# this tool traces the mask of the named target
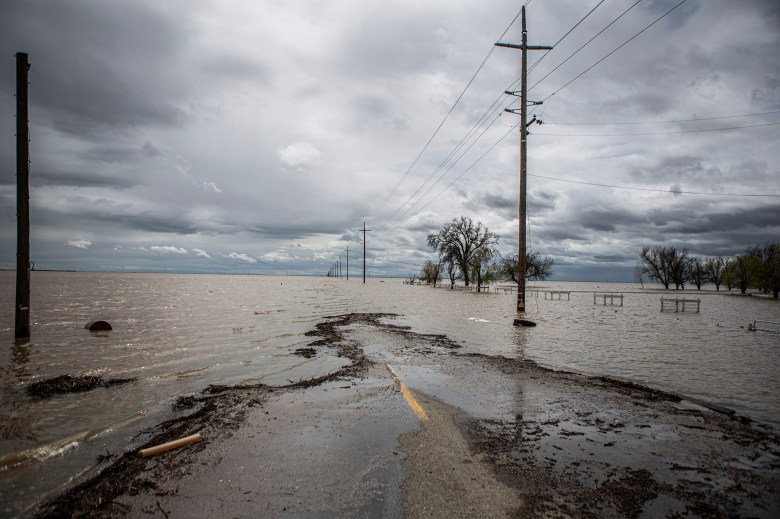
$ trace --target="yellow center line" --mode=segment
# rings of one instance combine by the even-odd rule
[[[394,379],[399,385],[402,393],[408,404],[420,421],[424,422],[429,420],[429,419],[425,411],[409,389],[400,379],[400,378],[390,365],[386,363],[386,366],[391,373]]]

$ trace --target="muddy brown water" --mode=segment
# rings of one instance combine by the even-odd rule
[[[400,314],[397,324],[410,326],[417,333],[445,335],[462,345],[462,352],[530,358],[545,366],[591,374],[615,376],[722,405],[760,422],[780,426],[779,334],[746,331],[752,320],[780,321],[780,306],[776,301],[704,291],[666,292],[629,284],[538,282],[530,294],[528,316],[540,325],[534,328],[512,328],[514,294],[480,294],[404,285],[401,279],[338,280],[322,278],[34,272],[32,282],[32,340],[25,344],[13,342],[14,272],[0,272],[0,327],[6,339],[0,357],[0,513],[13,517],[93,464],[98,456],[125,451],[136,443],[140,432],[172,416],[172,404],[179,396],[197,393],[210,384],[285,384],[326,374],[344,366],[349,360],[325,353],[309,357],[293,354],[313,341],[307,335],[323,317],[353,312],[387,312]],[[137,377],[137,381],[124,385],[44,398],[31,397],[25,389],[34,382],[66,374],[126,378]],[[701,313],[660,312],[660,297],[701,298]],[[593,305],[593,293],[624,293],[623,306]],[[112,323],[112,332],[88,332],[84,323],[98,319]],[[546,290],[571,291],[568,299],[545,299]]]

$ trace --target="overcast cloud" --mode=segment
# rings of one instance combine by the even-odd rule
[[[520,76],[519,51],[498,47],[424,153],[414,162],[495,42],[520,9],[518,0],[254,1],[3,1],[0,9],[0,156],[5,172],[0,179],[0,267],[15,267],[15,52],[30,54],[30,86],[32,259],[37,268],[324,274],[349,245],[351,260],[361,261],[363,221],[369,229],[367,264],[376,276],[415,273],[430,255],[425,236],[460,214],[480,220],[500,235],[500,250],[512,252],[517,246],[518,116],[500,112],[515,100],[507,95],[488,115],[488,121],[501,114],[454,166],[444,161],[497,97]],[[780,107],[780,5],[775,1],[690,0],[571,84],[565,84],[677,4],[679,0],[645,0],[549,76],[545,76],[634,2],[607,0],[531,71],[529,99],[546,101],[532,111],[546,123],[529,127],[529,245],[556,260],[560,279],[628,279],[642,245],[687,246],[694,255],[732,255],[753,244],[780,238],[780,112]],[[527,8],[530,45],[553,45],[599,1],[535,0]],[[520,42],[519,21],[502,40]],[[544,53],[532,50],[529,60],[532,66]],[[591,124],[657,122],[653,124]]]

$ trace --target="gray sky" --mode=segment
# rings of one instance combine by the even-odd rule
[[[15,51],[30,54],[32,258],[38,268],[273,273],[323,273],[349,245],[353,275],[363,254],[359,228],[367,221],[369,269],[380,275],[415,273],[430,255],[425,236],[459,214],[480,220],[500,235],[500,250],[514,251],[517,243],[518,116],[500,112],[515,100],[506,95],[488,112],[492,102],[520,76],[519,51],[497,47],[424,153],[414,162],[496,41],[519,11],[518,0],[167,1],[4,1],[0,7],[0,156],[5,172],[0,179],[0,267],[15,267]],[[571,84],[567,83],[677,4],[680,0],[643,0],[553,73],[548,74],[635,2],[627,0],[606,0],[531,71],[529,99],[546,101],[533,110],[546,124],[529,128],[529,245],[555,259],[560,279],[627,279],[643,245],[687,246],[694,255],[732,255],[750,245],[780,238],[780,197],[735,195],[780,194],[780,112],[780,91],[780,4],[774,1],[689,0]],[[527,9],[530,45],[553,45],[600,1],[534,0]],[[485,113],[490,126],[454,166],[445,160]],[[502,40],[520,43],[519,20]],[[533,50],[530,66],[545,54]]]

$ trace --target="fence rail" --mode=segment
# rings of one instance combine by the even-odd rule
[[[758,320],[754,320],[753,322],[748,324],[748,331],[764,331],[769,332],[780,333],[780,322]]]
[[[700,299],[689,299],[667,298],[661,298],[661,311],[669,311],[673,310],[677,313],[681,312],[694,311],[692,308],[695,304],[695,312],[700,313]]]
[[[602,299],[603,303],[603,307],[607,305],[607,298],[610,302],[609,305],[614,305],[616,299],[619,299],[619,306],[623,306],[623,294],[605,293],[594,293],[593,296],[594,305],[598,304],[597,303],[597,298]]]

